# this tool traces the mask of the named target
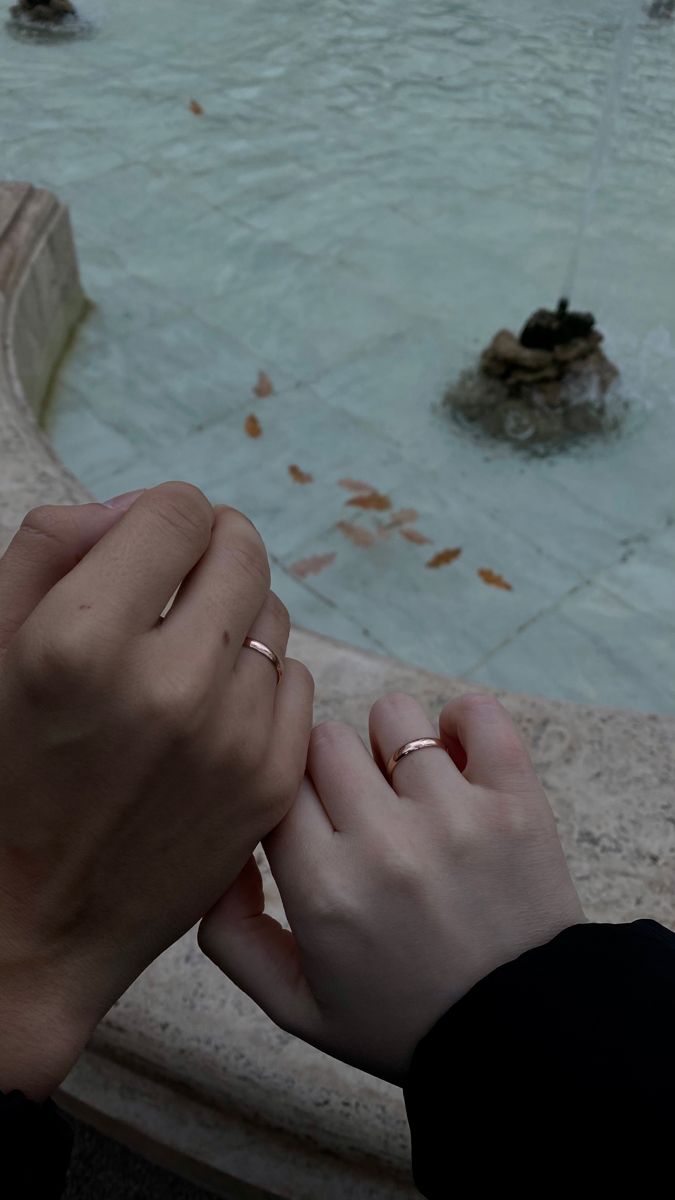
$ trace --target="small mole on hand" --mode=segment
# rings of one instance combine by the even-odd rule
[[[92,609],[93,606],[90,604],[80,604],[79,608],[80,610],[81,611],[88,610]]]
[[[223,634],[223,639],[225,646],[229,645],[231,641],[231,636],[230,634],[226,629]]]

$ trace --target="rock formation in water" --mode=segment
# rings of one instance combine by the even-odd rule
[[[10,9],[12,16],[39,24],[59,24],[67,18],[77,17],[76,9],[71,0],[21,0]]]
[[[538,309],[527,322],[518,337],[508,330],[499,331],[481,355],[477,368],[465,372],[446,394],[445,401],[463,420],[477,426],[492,436],[527,445],[533,449],[554,448],[581,434],[606,431],[616,425],[616,410],[609,411],[606,400],[610,388],[620,374],[602,350],[603,338],[592,314],[570,311],[567,300],[561,300],[557,310]]]
[[[651,18],[658,19],[672,19],[675,15],[675,0],[654,0],[649,9],[648,14]]]

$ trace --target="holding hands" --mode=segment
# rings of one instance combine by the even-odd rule
[[[98,1020],[145,967],[201,918],[200,945],[280,1026],[330,1053],[392,1081],[404,1082],[416,1046],[443,1013],[492,970],[583,919],[549,807],[521,740],[505,710],[489,696],[468,696],[447,705],[435,731],[418,704],[407,696],[387,696],[371,712],[372,757],[352,728],[323,724],[311,734],[313,682],[302,664],[284,659],[289,632],[288,614],[271,590],[267,555],[257,531],[238,511],[213,508],[200,492],[186,484],[168,484],[109,503],[37,511],[29,515],[0,563],[0,793],[0,1092],[15,1087],[38,1100],[53,1091],[73,1064]],[[284,903],[290,931],[268,917],[254,851],[261,839]]]

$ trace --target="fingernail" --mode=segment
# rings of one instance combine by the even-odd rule
[[[104,506],[124,510],[129,509],[138,498],[147,489],[139,489],[116,496],[104,502]]]

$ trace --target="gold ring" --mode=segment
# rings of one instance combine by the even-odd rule
[[[391,782],[396,766],[406,757],[418,751],[429,748],[439,748],[445,751],[444,743],[440,739],[426,737],[407,742],[403,745],[392,755],[387,764],[386,771]]]
[[[248,648],[266,657],[274,665],[277,675],[277,681],[281,682],[283,675],[284,668],[281,660],[277,654],[269,647],[265,643],[247,636],[244,641],[244,647]]]

